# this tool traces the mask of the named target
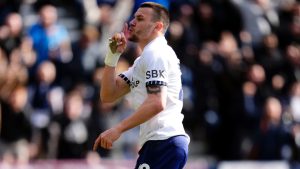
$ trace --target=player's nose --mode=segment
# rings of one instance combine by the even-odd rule
[[[135,26],[136,22],[135,23],[135,19],[132,19],[129,23],[129,27],[131,27]]]

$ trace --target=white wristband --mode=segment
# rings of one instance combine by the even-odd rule
[[[104,61],[105,65],[112,67],[116,67],[120,56],[122,54],[117,52],[116,53],[112,53],[111,49],[109,48],[108,47],[108,51],[107,53]]]

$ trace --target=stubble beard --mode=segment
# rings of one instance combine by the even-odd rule
[[[132,42],[136,42],[135,43],[139,42],[139,38],[135,35],[133,35],[129,37],[128,40]]]

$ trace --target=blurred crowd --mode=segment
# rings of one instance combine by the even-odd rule
[[[181,61],[182,78],[184,95],[184,125],[191,138],[192,146],[201,147],[195,155],[199,157],[208,156],[218,160],[284,160],[295,161],[300,160],[300,1],[292,0],[157,0],[170,10],[171,23],[166,37]],[[99,93],[103,63],[107,48],[108,38],[114,33],[121,30],[125,22],[128,22],[142,0],[1,0],[0,5],[0,113],[1,117],[0,154],[2,161],[22,163],[37,159],[55,159],[110,158],[113,152],[100,149],[98,153],[91,151],[95,138],[103,131],[132,112],[125,98],[109,105],[101,103]],[[116,146],[120,150],[122,158],[135,159],[139,147],[137,143],[138,128],[124,134]],[[118,63],[117,71],[121,72],[129,67],[141,52],[134,43],[129,43],[128,47]]]

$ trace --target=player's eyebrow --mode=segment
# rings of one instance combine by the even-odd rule
[[[144,17],[144,15],[142,14],[136,14],[135,17],[137,19],[143,19]]]

